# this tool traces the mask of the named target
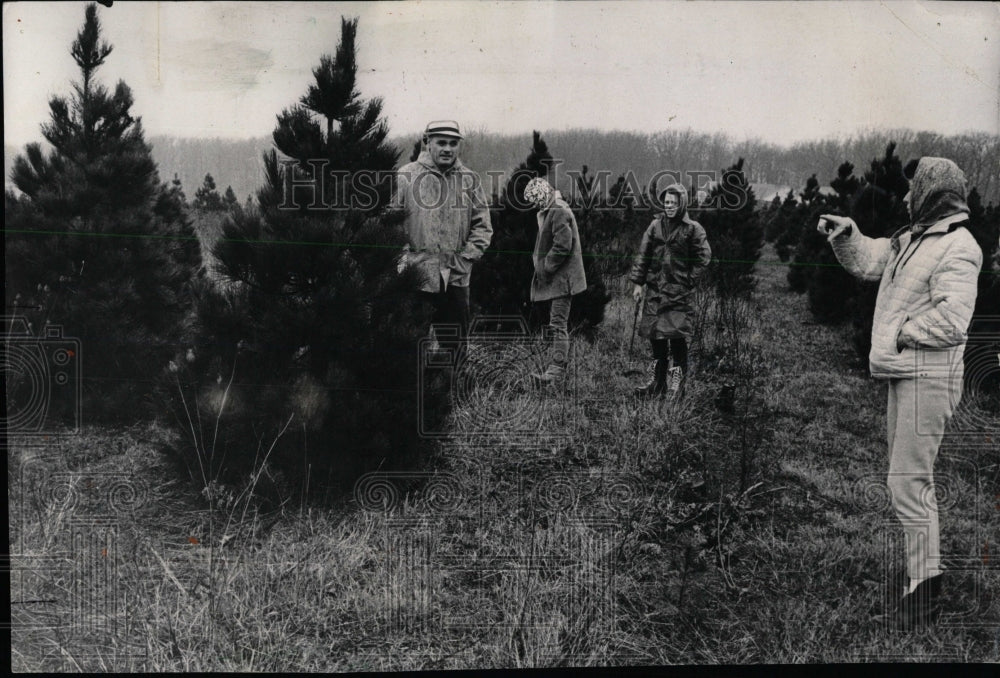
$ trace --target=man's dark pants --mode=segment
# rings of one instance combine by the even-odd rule
[[[464,353],[469,329],[470,317],[470,299],[468,286],[460,287],[450,285],[438,293],[420,292],[421,298],[430,303],[434,309],[431,321],[431,325],[435,328],[435,334],[440,348],[455,348],[459,353],[456,358]]]

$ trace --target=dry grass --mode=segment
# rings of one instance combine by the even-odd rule
[[[9,453],[9,504],[14,588],[12,659],[15,670],[324,671],[533,667],[571,665],[882,661],[996,661],[1000,615],[993,597],[999,579],[991,554],[1000,523],[997,451],[955,431],[946,439],[937,468],[948,493],[942,519],[943,548],[952,566],[945,619],[935,628],[919,634],[891,634],[868,619],[883,603],[886,573],[899,565],[901,535],[880,492],[886,465],[884,435],[885,387],[865,377],[851,350],[847,329],[809,324],[804,299],[786,291],[783,272],[768,249],[754,306],[728,306],[706,293],[693,379],[681,403],[635,402],[629,394],[649,367],[648,346],[639,340],[629,354],[632,308],[620,289],[593,344],[576,340],[576,372],[568,390],[542,395],[523,384],[541,349],[537,342],[483,344],[473,388],[453,412],[449,437],[421,472],[368,478],[338,507],[299,507],[264,517],[234,493],[210,492],[208,505],[157,451],[165,433],[157,424],[119,430],[90,429],[76,439],[36,451],[15,444]],[[723,385],[733,386],[734,406],[723,412],[715,401]]]

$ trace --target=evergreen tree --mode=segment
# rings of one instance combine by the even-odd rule
[[[151,379],[185,337],[190,301],[190,285],[200,268],[199,243],[184,213],[184,198],[177,180],[170,189],[160,182],[139,118],[131,116],[133,100],[129,87],[120,80],[112,93],[96,81],[96,73],[113,51],[102,39],[96,4],[85,8],[84,22],[70,50],[82,76],[68,99],[57,95],[50,99],[50,119],[41,130],[53,150],[47,155],[33,142],[15,160],[11,177],[21,196],[5,195],[6,302],[29,319],[37,337],[48,323],[63,325],[64,334],[81,340],[83,414],[88,421],[133,419],[153,404]]]
[[[909,189],[909,183],[904,175],[902,162],[895,152],[896,144],[890,141],[883,156],[872,160],[850,211],[850,216],[854,219],[862,233],[870,237],[889,237],[909,222],[909,215],[903,199]],[[878,282],[868,282],[855,280],[853,293],[849,305],[853,329],[853,340],[859,359],[866,361],[870,350],[871,333],[878,288]]]
[[[614,184],[608,189],[609,204],[614,207],[619,207],[623,208],[631,204],[633,197],[627,184],[624,175],[620,175]]]
[[[211,174],[206,174],[202,185],[196,192],[192,205],[196,209],[204,211],[219,211],[225,209],[223,201],[217,190],[215,181]]]
[[[782,234],[784,225],[781,219],[781,210],[782,200],[780,195],[776,194],[770,203],[764,206],[762,213],[765,225],[765,241],[772,243],[776,242],[778,236]]]
[[[399,153],[385,141],[387,133],[379,99],[364,101],[356,90],[355,35],[358,21],[342,20],[341,37],[335,56],[324,55],[313,72],[315,81],[299,104],[278,114],[273,138],[277,151],[291,160],[283,166],[274,150],[264,155],[265,182],[257,195],[257,208],[231,214],[214,252],[224,284],[204,291],[197,310],[201,333],[194,363],[177,362],[180,393],[173,401],[181,432],[194,426],[197,449],[178,448],[197,481],[247,481],[267,450],[271,453],[257,486],[258,493],[275,502],[293,493],[349,487],[359,473],[378,467],[389,469],[415,460],[421,448],[419,418],[438,411],[439,401],[420,401],[417,342],[426,329],[429,311],[417,300],[418,273],[410,268],[397,272],[398,253],[406,241],[401,214],[387,214],[388,184],[377,184],[381,199],[370,204],[328,207],[335,190],[349,196],[361,171],[391,173]],[[197,422],[218,420],[218,435],[197,429]],[[190,403],[197,403],[197,416],[190,416]],[[332,171],[342,172],[335,187]]]
[[[177,173],[175,173],[169,189],[171,192],[174,199],[182,206],[187,207],[187,201],[186,196],[183,190],[181,181]]]
[[[705,230],[714,255],[707,274],[721,295],[730,296],[750,293],[755,288],[754,269],[764,243],[763,228],[755,212],[756,198],[743,170],[744,158],[739,158],[737,163],[724,171],[720,182],[711,190],[710,203],[715,208],[702,210],[694,218],[702,224]]]
[[[819,215],[828,213],[851,216],[864,234],[874,237],[890,235],[908,220],[902,198],[908,189],[908,183],[903,174],[901,161],[895,154],[895,143],[890,142],[883,157],[871,160],[870,168],[862,179],[855,177],[853,164],[845,162],[838,167],[837,176],[829,183],[836,195],[827,197],[820,189],[819,183],[811,178],[802,194],[802,201],[795,220],[800,237],[788,276],[789,284],[794,291],[808,293],[810,310],[815,318],[823,322],[838,322],[850,318],[854,326],[854,341],[860,356],[867,357],[877,284],[857,280],[841,267],[825,236],[816,230]]]
[[[829,183],[836,193],[840,209],[845,210],[850,209],[850,205],[854,196],[861,186],[860,180],[854,176],[854,165],[849,162],[844,162],[839,166],[836,178]]]
[[[835,209],[820,190],[820,184],[816,174],[812,174],[807,180],[804,189],[799,194],[799,199],[795,202],[785,235],[780,239],[784,252],[786,247],[794,247],[794,258],[788,276],[790,288],[799,293],[807,292],[813,274],[819,266],[831,265],[824,258],[823,245],[825,241],[811,228],[810,221],[812,217]]]
[[[222,199],[223,207],[228,211],[232,211],[239,207],[239,202],[231,186],[228,186]]]
[[[799,294],[807,292],[812,274],[820,264],[826,242],[820,234],[812,232],[809,221],[811,215],[822,213],[825,209],[825,205],[814,206],[801,199],[802,193],[795,205],[790,217],[784,238],[779,239],[779,244],[787,246],[794,242],[794,251],[787,275],[787,279],[790,289]],[[815,207],[819,207],[819,213]]]
[[[799,204],[795,197],[794,191],[790,189],[787,195],[781,202],[775,221],[774,231],[776,235],[774,240],[776,251],[781,261],[786,262],[790,259],[792,252],[800,240],[802,227],[799,211]]]
[[[968,194],[967,202],[970,209],[969,228],[983,252],[983,263],[978,282],[978,291],[975,309],[969,329],[969,338],[965,355],[965,382],[985,393],[990,392],[995,396],[1000,395],[1000,366],[997,361],[1000,354],[1000,343],[995,338],[1000,335],[1000,241],[1000,211],[992,206],[984,207],[978,190],[975,186]]]
[[[804,204],[810,204],[820,196],[820,184],[815,173],[808,178],[804,191],[800,195]]]
[[[519,315],[533,326],[538,326],[540,316],[530,301],[530,283],[533,272],[533,264],[531,259],[537,230],[536,210],[522,199],[524,188],[532,178],[548,176],[552,160],[547,145],[538,132],[534,130],[532,146],[526,160],[515,169],[499,197],[499,204],[490,211],[493,234],[491,244],[473,271],[474,283],[471,288],[473,313],[481,315]]]
[[[583,165],[580,174],[576,178],[576,187],[579,193],[579,197],[585,209],[589,211],[594,204],[596,199],[595,190],[595,178],[589,174],[589,169],[587,165]]]
[[[838,322],[847,318],[850,301],[856,292],[857,280],[841,266],[826,239],[816,228],[819,216],[824,213],[850,214],[852,204],[861,182],[853,175],[854,166],[847,161],[839,165],[837,177],[829,183],[836,192],[836,197],[828,198],[820,192],[818,182],[814,185],[809,203],[809,212],[803,224],[803,241],[809,254],[809,266],[798,269],[807,275],[806,287],[810,310],[820,322]]]

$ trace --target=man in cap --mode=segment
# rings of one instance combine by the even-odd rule
[[[480,259],[491,241],[492,229],[487,199],[478,174],[467,167],[459,159],[462,137],[458,123],[451,120],[429,122],[422,137],[424,148],[416,160],[400,168],[394,205],[406,210],[405,227],[410,241],[400,264],[416,267],[424,276],[421,292],[434,306],[432,326],[449,325],[452,333],[457,332],[457,347],[463,347],[469,324],[469,287],[473,263]],[[447,333],[436,331],[440,344],[448,344],[439,339]]]

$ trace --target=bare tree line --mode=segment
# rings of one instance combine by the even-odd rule
[[[904,129],[862,131],[853,135],[798,143],[783,146],[756,138],[737,140],[722,132],[706,133],[685,129],[650,133],[573,129],[561,131],[542,131],[552,153],[563,161],[560,171],[579,170],[584,164],[594,173],[605,169],[615,177],[630,169],[643,182],[660,170],[701,171],[720,171],[740,157],[746,158],[744,169],[751,184],[771,184],[801,190],[813,173],[825,187],[836,176],[837,168],[845,161],[852,162],[859,177],[867,170],[871,161],[883,155],[887,144],[895,140],[899,156],[906,159],[929,155],[950,157],[965,170],[971,187],[976,186],[985,203],[1000,203],[1000,136],[980,132],[952,135]],[[470,133],[464,156],[470,166],[485,173],[485,169],[510,171],[531,145],[530,131],[513,137],[480,132]]]
[[[800,191],[813,173],[825,187],[836,175],[837,167],[846,160],[854,164],[856,174],[861,177],[873,159],[882,155],[889,140],[897,142],[897,152],[904,160],[930,154],[951,158],[965,170],[971,187],[976,186],[985,204],[1000,204],[1000,135],[977,132],[953,135],[906,129],[864,130],[852,135],[800,142],[785,146],[755,138],[738,140],[722,132],[706,133],[688,129],[653,132],[573,129],[556,131],[541,130],[553,154],[563,161],[558,170],[559,188],[567,192],[571,181],[566,171],[578,171],[586,164],[592,174],[606,170],[612,182],[629,169],[643,182],[661,169],[721,171],[740,157],[746,158],[744,169],[751,184],[766,184]],[[169,180],[176,172],[190,196],[209,172],[220,186],[231,185],[241,201],[259,185],[262,171],[261,154],[273,146],[268,137],[243,140],[160,137],[149,139],[163,180]],[[510,173],[523,159],[532,146],[531,129],[517,135],[503,135],[480,129],[468,131],[463,156],[468,165],[480,172],[487,190],[493,183],[487,173]],[[400,163],[408,161],[416,136],[400,136],[393,138],[400,151]]]

